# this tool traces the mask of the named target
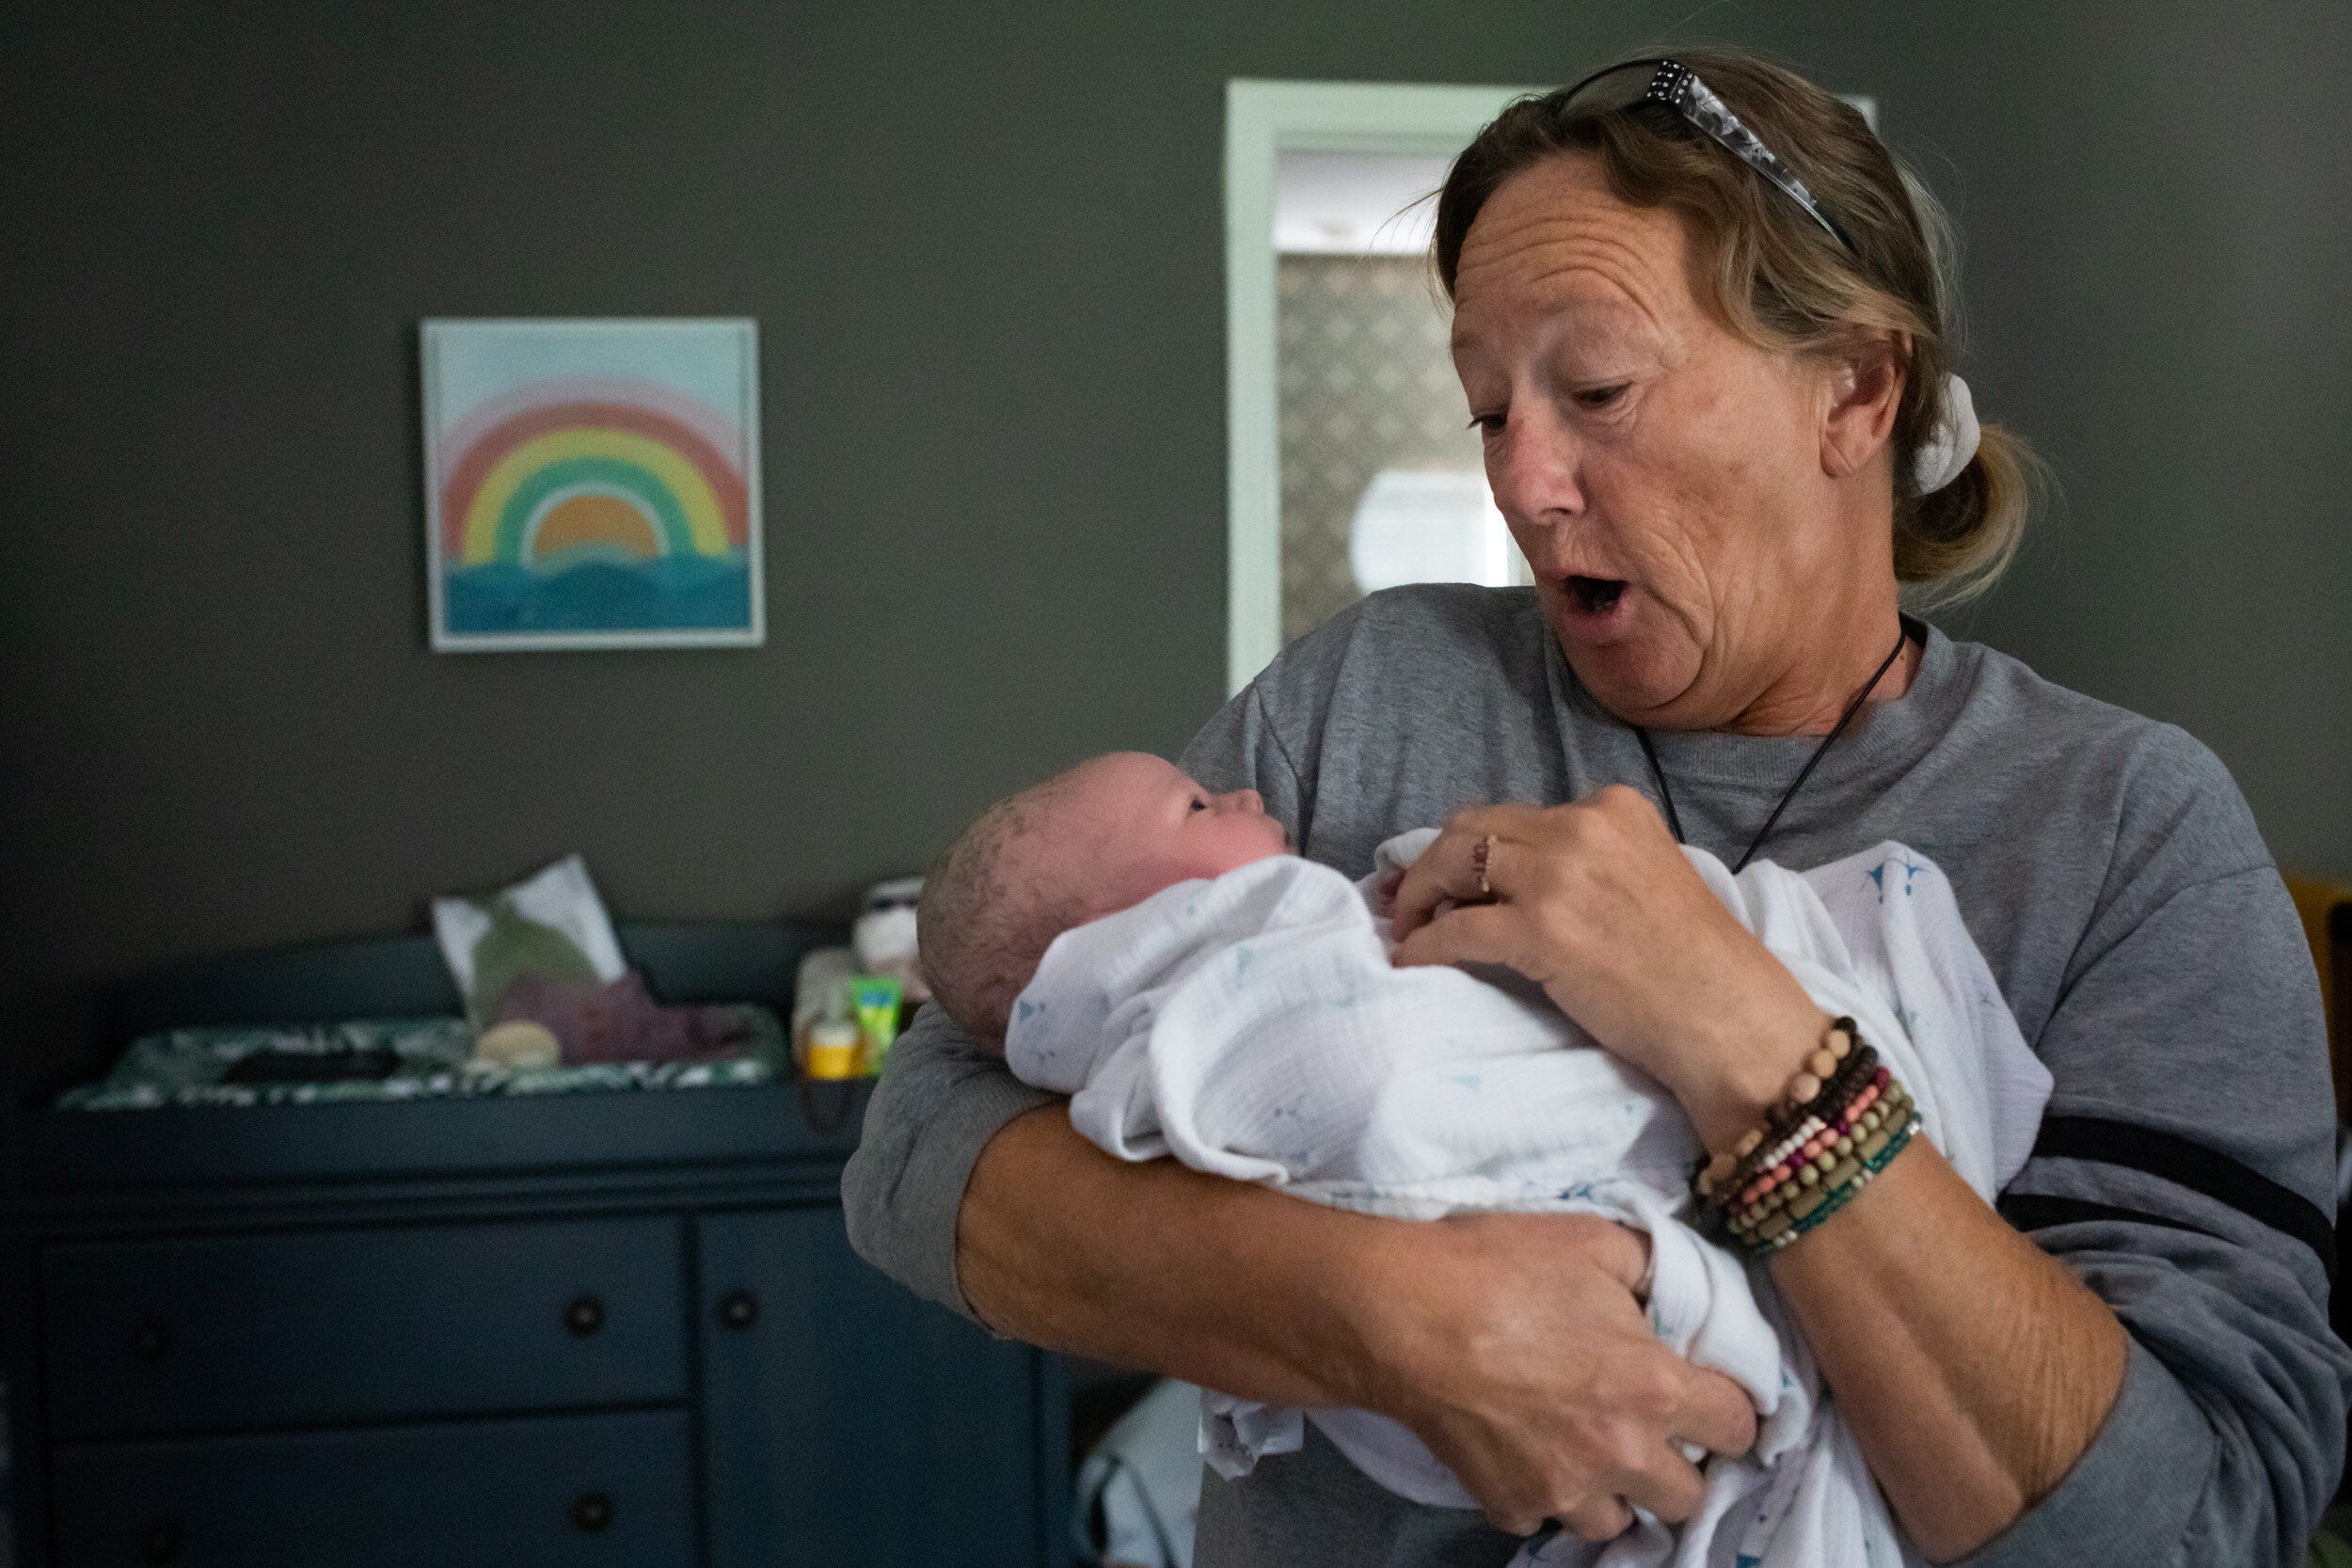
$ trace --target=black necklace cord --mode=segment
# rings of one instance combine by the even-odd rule
[[[1678,846],[1687,842],[1670,789],[1667,784],[1656,749],[1645,728],[1637,725],[1632,727],[1647,760],[1660,794],[1669,828]]]
[[[1735,877],[1752,861],[1807,779],[1832,745],[1846,729],[1899,657],[1909,638],[1908,627],[1899,627],[1898,641],[1869,681],[1864,684],[1849,702],[1836,723],[1811,754],[1790,785],[1784,793],[1740,859],[1730,870]],[[1687,843],[1667,781],[1653,743],[1645,729],[1637,725],[1632,727],[1647,760],[1660,793],[1669,826],[1678,845]]]

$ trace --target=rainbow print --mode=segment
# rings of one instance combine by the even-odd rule
[[[755,347],[750,322],[427,322],[423,332],[434,646],[448,649],[756,644],[762,638],[755,446]]]

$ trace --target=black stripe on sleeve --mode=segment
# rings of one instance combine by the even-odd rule
[[[2304,1197],[2238,1162],[2187,1139],[2128,1123],[2086,1117],[2058,1117],[2044,1120],[2032,1151],[2033,1158],[2062,1158],[2104,1164],[2133,1169],[2195,1191],[2312,1248],[2332,1283],[2337,1268],[2336,1228],[2323,1211]],[[2022,1230],[2086,1219],[2116,1219],[2193,1230],[2201,1228],[2185,1222],[2093,1203],[2029,1195],[2004,1196],[2000,1212]]]
[[[2017,1230],[2028,1233],[2067,1224],[2111,1221],[2149,1225],[2202,1234],[2211,1233],[2179,1219],[2086,1200],[2040,1194],[2019,1194],[2012,1191],[2002,1195],[1996,1205],[1998,1212]]]

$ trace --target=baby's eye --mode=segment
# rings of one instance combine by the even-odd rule
[[[1190,809],[1196,812],[1207,810],[1209,805],[1204,799],[1196,798],[1191,801]]]

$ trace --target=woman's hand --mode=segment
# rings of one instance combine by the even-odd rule
[[[1660,1342],[1633,1293],[1647,1261],[1646,1238],[1594,1215],[1468,1215],[1391,1231],[1391,1267],[1373,1280],[1372,1358],[1380,1380],[1360,1402],[1404,1420],[1450,1466],[1499,1528],[1529,1535],[1551,1518],[1587,1541],[1611,1539],[1631,1524],[1630,1502],[1672,1523],[1691,1517],[1703,1499],[1704,1480],[1679,1450],[1685,1443],[1729,1455],[1746,1452],[1755,1440],[1755,1412],[1744,1391],[1722,1374],[1692,1367]]]
[[[1701,1498],[1700,1478],[1677,1449],[1683,1442],[1735,1455],[1753,1446],[1755,1416],[1744,1391],[1722,1373],[1693,1368],[1660,1343],[1633,1292],[1647,1262],[1645,1238],[1595,1216],[1500,1214],[1422,1222],[1354,1214],[1163,1161],[1116,1162],[1079,1136],[1057,1103],[1019,1117],[994,1135],[974,1168],[958,1221],[960,1279],[975,1309],[994,1329],[1043,1346],[1163,1372],[1244,1398],[1294,1406],[1374,1408],[1412,1427],[1502,1528],[1527,1534],[1551,1517],[1590,1539],[1609,1538],[1627,1525],[1627,1498],[1672,1521],[1687,1517]]]
[[[1401,880],[1392,907],[1399,965],[1482,962],[1506,965],[1543,986],[1556,1004],[1614,1054],[1658,1078],[1685,1108],[1709,1149],[1727,1149],[1759,1116],[1820,1040],[1829,1020],[1773,956],[1746,930],[1700,879],[1647,800],[1626,786],[1609,786],[1580,801],[1551,808],[1503,804],[1459,812]]]

